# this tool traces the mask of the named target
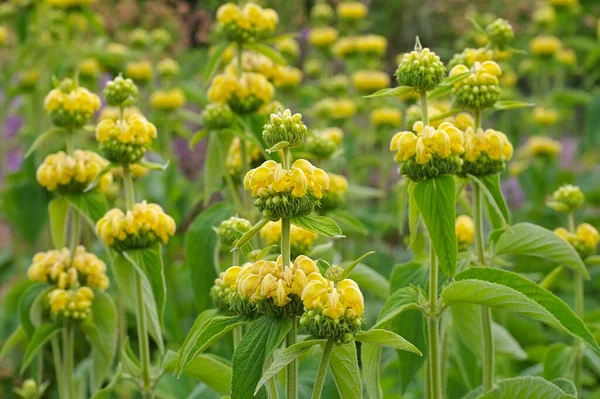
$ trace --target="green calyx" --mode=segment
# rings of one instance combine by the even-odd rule
[[[291,194],[291,192],[283,192],[281,193],[269,193],[269,195],[265,197],[255,197],[254,202],[254,206],[262,213],[264,217],[270,220],[275,221],[285,218],[291,219],[294,215],[305,215],[310,214],[319,203],[319,201],[311,192],[301,197],[297,197]]]
[[[154,245],[159,239],[154,232],[145,230],[139,230],[138,232],[131,234],[127,234],[127,236],[122,240],[115,239],[111,247],[112,248],[119,252],[134,249],[141,249],[148,248]]]
[[[142,159],[147,150],[146,146],[138,144],[122,143],[116,139],[112,138],[100,144],[100,150],[106,159],[114,163],[127,165],[135,163]]]
[[[219,237],[222,246],[228,247],[232,247],[236,242],[239,238],[239,233],[245,233],[250,230],[252,226],[251,222],[243,218],[234,216],[222,222],[216,229],[217,236]]]
[[[499,85],[489,84],[481,84],[473,85],[465,83],[456,88],[453,88],[453,93],[457,101],[457,105],[462,108],[479,109],[490,108],[495,104],[501,92]]]
[[[343,316],[337,319],[333,319],[322,314],[321,310],[309,310],[304,313],[300,319],[300,327],[312,336],[322,339],[332,339],[339,345],[350,342],[354,339],[354,334],[359,331],[364,322],[362,318],[358,317],[350,318]]]
[[[463,161],[462,167],[458,175],[462,177],[466,177],[467,175],[471,175],[479,177],[489,175],[496,174],[504,170],[505,166],[505,162],[501,160],[494,160],[490,158],[488,154],[483,154],[473,162],[471,162],[464,160]]]
[[[52,122],[55,126],[60,127],[67,129],[77,129],[82,128],[93,115],[93,114],[88,112],[77,110],[67,110],[60,108],[51,111],[50,115]]]
[[[444,159],[434,155],[428,163],[424,165],[417,163],[414,158],[402,163],[400,166],[400,174],[408,177],[413,181],[417,182],[427,178],[437,177],[443,175],[455,175],[460,173],[463,162],[460,158],[453,156]]]
[[[277,306],[271,298],[266,298],[256,303],[256,310],[261,314],[273,318],[288,318],[302,315],[304,311],[303,303],[299,297],[294,294],[290,294],[291,301],[283,307]]]
[[[113,80],[108,82],[105,87],[103,93],[108,105],[115,106],[133,105],[137,102],[139,95],[139,91],[133,80],[128,78],[126,79],[119,75]]]
[[[230,107],[226,104],[208,104],[202,113],[202,117],[204,122],[204,128],[211,130],[216,130],[223,129],[229,127],[233,124],[234,120],[234,114]]]

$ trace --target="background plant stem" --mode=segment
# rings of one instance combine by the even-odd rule
[[[429,379],[431,399],[440,399],[443,397],[442,390],[441,376],[440,353],[439,320],[437,312],[438,268],[437,258],[432,243],[430,243],[429,298],[428,333],[429,365],[430,374]]]
[[[63,355],[64,365],[63,372],[64,372],[66,396],[70,399],[76,399],[75,393],[74,380],[73,381],[74,373],[74,328],[70,325],[64,329],[62,333],[63,337]]]
[[[54,336],[51,340],[53,359],[59,396],[60,399],[65,399],[65,379],[63,371],[61,355],[61,351],[60,344],[58,336]]]
[[[335,342],[332,340],[328,340],[325,345],[323,351],[322,357],[320,363],[314,386],[312,395],[312,399],[320,399],[325,380],[326,375],[328,366],[331,356]]]
[[[579,395],[582,395],[581,378],[583,370],[584,352],[583,353],[584,348],[581,342],[576,339],[574,343],[575,347],[575,364],[573,381]],[[579,317],[583,319],[585,309],[584,300],[584,283],[583,276],[575,271],[574,276],[575,311]],[[575,233],[575,221],[573,212],[569,212],[568,219],[569,230],[571,233]]]

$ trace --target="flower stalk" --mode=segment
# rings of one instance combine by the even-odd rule
[[[75,388],[73,379],[74,373],[74,330],[73,326],[69,324],[66,328],[62,333],[63,343],[63,352],[64,368],[63,368],[65,383],[66,393],[66,397],[70,399],[76,399]]]
[[[430,259],[429,282],[429,304],[428,327],[429,370],[429,388],[432,399],[440,399],[443,397],[441,376],[440,337],[437,299],[438,291],[438,262],[432,242],[430,243]]]
[[[584,300],[584,283],[582,273],[575,272],[574,277],[575,308],[575,311],[578,316],[583,319],[585,309]],[[581,378],[583,370],[584,353],[583,351],[584,347],[580,341],[576,339],[575,344],[575,365],[573,379],[577,392],[581,395]],[[569,233],[575,233],[575,221],[573,211],[568,213],[568,217]]]
[[[312,399],[320,399],[324,384],[327,370],[334,346],[335,341],[330,339],[326,343],[324,347],[322,356],[319,367],[314,386],[312,395]]]

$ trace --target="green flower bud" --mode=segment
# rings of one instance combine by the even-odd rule
[[[309,215],[319,203],[319,201],[311,192],[301,197],[297,197],[289,193],[284,192],[277,194],[267,193],[265,198],[254,198],[254,206],[262,213],[264,217],[268,218],[273,221],[277,221],[283,218],[291,218],[296,215]]]
[[[461,167],[463,163],[463,160],[457,157],[452,156],[444,159],[436,155],[433,155],[430,161],[424,165],[417,163],[414,159],[410,159],[404,162],[400,165],[400,174],[408,177],[413,181],[417,182],[427,178],[435,177],[448,174],[452,175],[457,174],[461,171]]]
[[[264,126],[262,135],[264,140],[268,147],[272,147],[283,141],[288,142],[290,147],[302,146],[304,138],[308,128],[302,123],[302,115],[298,113],[292,115],[290,109],[286,109],[283,113],[279,112],[270,115],[269,123]]]
[[[567,184],[562,186],[553,193],[552,201],[548,202],[548,206],[559,212],[573,212],[583,205],[585,198],[583,193],[579,187]]]
[[[362,317],[343,316],[338,319],[333,319],[322,314],[322,310],[312,310],[304,313],[300,319],[300,325],[302,329],[312,336],[322,339],[331,339],[335,340],[336,344],[341,345],[350,342],[354,339],[354,334],[359,331],[364,321]]]
[[[507,20],[501,18],[497,18],[493,23],[489,24],[486,28],[486,32],[490,41],[496,46],[501,49],[505,48],[507,44],[514,40],[515,37],[513,29],[511,25]]]
[[[427,48],[422,48],[417,37],[417,43],[414,51],[404,55],[395,74],[398,81],[399,85],[412,87],[416,90],[421,91],[429,91],[435,88],[444,78],[446,69],[438,56]]]
[[[101,143],[100,144],[100,151],[107,159],[120,164],[133,164],[141,160],[144,156],[147,150],[147,146],[145,145],[129,143],[123,143],[113,138]]]
[[[215,103],[207,105],[202,113],[205,128],[211,130],[217,130],[221,129],[226,128],[232,125],[234,121],[234,114],[230,107],[226,104],[213,104]]]
[[[216,230],[217,235],[221,241],[221,245],[228,248],[233,246],[239,237],[239,233],[245,233],[250,230],[252,226],[251,222],[243,218],[234,216],[223,221]]]
[[[38,388],[35,380],[31,379],[25,380],[20,388],[14,388],[15,393],[20,397],[24,399],[33,399],[38,397]]]
[[[179,64],[173,59],[168,58],[161,61],[157,64],[157,71],[159,75],[163,78],[169,78],[177,76],[179,74],[180,70]]]
[[[226,312],[230,310],[229,297],[230,299],[230,288],[226,287],[223,282],[222,278],[218,278],[215,281],[215,285],[211,288],[210,293],[211,298],[216,307]],[[223,273],[221,273],[221,277],[222,277]]]
[[[147,47],[149,43],[150,39],[150,34],[146,30],[139,28],[132,30],[129,36],[129,40],[132,46],[133,47],[139,49],[143,49]]]
[[[119,75],[113,80],[108,82],[105,87],[103,93],[108,105],[115,106],[133,105],[137,102],[139,94],[138,88],[132,80],[128,78],[126,79]]]
[[[161,47],[165,47],[171,44],[172,40],[172,35],[167,30],[162,28],[157,28],[159,29],[154,29],[151,33],[151,37],[154,44]]]

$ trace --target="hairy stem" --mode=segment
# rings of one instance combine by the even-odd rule
[[[494,380],[495,357],[494,348],[494,344],[492,332],[492,321],[491,308],[482,305],[481,310],[482,344],[483,356],[483,379],[482,384],[485,393],[493,388]],[[473,209],[475,232],[475,241],[477,258],[479,266],[486,266],[483,232],[483,197],[480,187],[476,184],[472,184],[473,192]]]
[[[438,263],[432,242],[430,244],[429,299],[428,334],[429,366],[430,375],[429,379],[431,399],[441,399],[443,396],[441,378],[440,349],[439,322],[437,305],[438,285]]]
[[[298,365],[297,360],[294,360],[288,364],[287,369],[287,399],[298,399]],[[290,347],[296,343],[297,329],[297,320],[295,316],[292,319],[292,326],[286,338],[286,347]],[[285,268],[285,262],[284,265]]]
[[[133,179],[130,170],[129,165],[122,165],[123,173],[123,183],[125,194],[125,198],[127,210],[131,210],[135,203],[135,192],[133,183]]]
[[[52,353],[53,357],[54,369],[55,369],[57,386],[60,399],[66,399],[65,386],[65,382],[62,364],[60,343],[58,336],[54,336],[51,340]]]
[[[320,399],[325,380],[326,375],[328,366],[332,353],[334,345],[334,340],[328,340],[325,345],[319,367],[312,395],[312,399]]]
[[[428,125],[429,123],[428,108],[427,97],[427,93],[425,90],[421,90],[420,93],[420,99],[422,114],[422,121],[424,126]]]
[[[474,122],[475,130],[481,128],[481,110],[479,109],[475,109],[473,110],[474,118]]]

